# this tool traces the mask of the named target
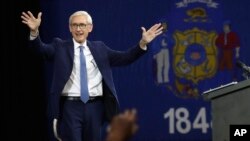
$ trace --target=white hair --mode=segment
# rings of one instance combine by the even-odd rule
[[[78,11],[74,13],[69,17],[69,24],[71,24],[72,18],[75,16],[86,16],[87,18],[87,22],[90,24],[92,24],[92,18],[89,14],[88,12],[84,11]]]

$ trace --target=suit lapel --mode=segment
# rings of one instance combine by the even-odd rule
[[[73,65],[74,55],[74,45],[72,40],[68,40],[68,42],[67,40],[65,44],[67,45],[65,45],[67,50],[68,50],[70,61],[70,63],[71,61]]]
[[[100,69],[101,65],[101,63],[100,65],[101,61],[99,56],[98,58],[98,53],[96,47],[92,45],[92,43],[88,41],[87,42],[87,46],[88,46],[93,57],[100,71],[101,71],[101,67]]]

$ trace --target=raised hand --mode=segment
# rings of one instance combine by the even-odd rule
[[[43,13],[39,12],[37,17],[36,19],[30,11],[26,12],[22,12],[21,19],[22,19],[22,23],[26,24],[30,29],[31,33],[31,35],[35,35],[33,36],[37,35],[39,27],[41,23],[41,18],[42,14]]]
[[[138,130],[138,126],[136,122],[137,118],[136,110],[134,109],[130,110],[126,110],[125,112],[118,115],[113,118],[110,124],[106,141],[126,141],[132,137],[136,132]]]
[[[159,35],[162,33],[163,27],[162,28],[161,23],[159,23],[152,26],[152,27],[147,30],[143,27],[141,27],[142,31],[142,37],[139,44],[142,49],[144,47]]]

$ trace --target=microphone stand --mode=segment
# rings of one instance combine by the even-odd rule
[[[243,72],[242,76],[246,79],[250,79],[249,78],[250,73],[247,71],[243,71]]]
[[[239,60],[237,60],[236,63],[237,66],[241,68],[242,68],[243,72],[242,75],[245,79],[249,79],[250,77],[250,70],[249,72],[250,68],[250,67],[246,66],[244,63]]]

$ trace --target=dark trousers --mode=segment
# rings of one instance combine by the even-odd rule
[[[67,100],[63,100],[62,109],[62,117],[60,123],[60,137],[61,137],[63,141],[101,141],[102,137],[101,136],[102,127],[104,115],[104,109],[103,102],[102,100],[98,100],[90,101],[86,104],[79,100],[77,101]]]

